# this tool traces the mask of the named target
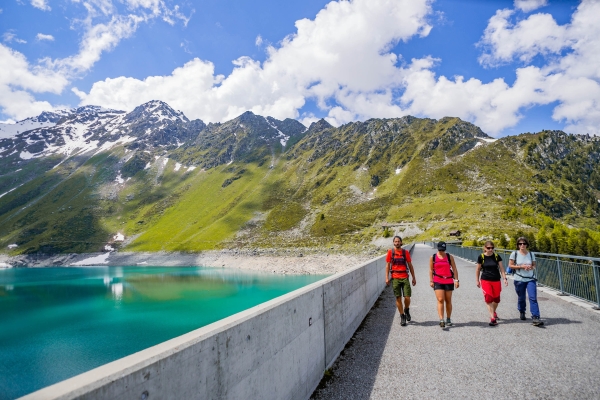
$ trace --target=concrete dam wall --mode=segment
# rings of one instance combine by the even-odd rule
[[[25,396],[24,399],[165,399],[169,398],[204,399],[308,399],[321,380],[324,370],[331,366],[361,323],[385,287],[385,258],[381,257],[201,328]]]

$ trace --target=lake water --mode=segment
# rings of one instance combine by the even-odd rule
[[[219,268],[187,267],[98,267],[70,268],[0,269],[0,399],[13,399],[191,331],[326,277],[313,275],[292,276],[243,272]]]

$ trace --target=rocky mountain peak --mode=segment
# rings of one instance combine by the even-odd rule
[[[324,119],[323,118],[318,121],[311,124],[308,129],[308,132],[313,133],[322,131],[328,129],[333,128],[333,126]]]
[[[166,121],[177,122],[175,121],[189,122],[189,120],[181,111],[177,111],[172,108],[165,102],[157,100],[152,100],[137,107],[131,112],[126,115],[123,122],[133,124],[138,123],[144,120],[148,120],[153,123]]]

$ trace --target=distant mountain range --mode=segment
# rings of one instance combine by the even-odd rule
[[[0,248],[12,254],[102,251],[119,248],[134,251],[192,251],[228,247],[325,247],[360,249],[386,242],[382,236],[394,231],[414,239],[447,238],[450,231],[459,229],[468,241],[489,237],[504,241],[520,232],[533,236],[569,235],[571,231],[592,242],[579,252],[593,255],[595,243],[600,243],[600,139],[550,130],[494,140],[475,126],[458,118],[422,119],[408,116],[351,123],[335,128],[322,119],[308,127],[293,119],[279,120],[247,112],[230,121],[216,124],[190,119],[161,101],[150,101],[129,113],[92,106],[45,114],[10,125],[0,123]]]

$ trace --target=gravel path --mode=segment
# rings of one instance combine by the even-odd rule
[[[582,308],[546,293],[537,292],[544,327],[532,327],[528,306],[528,321],[519,320],[516,305],[517,299],[512,281],[503,289],[501,302],[498,309],[499,325],[495,327],[488,326],[489,318],[480,289],[475,286],[475,264],[456,258],[461,287],[453,293],[453,326],[442,330],[439,326],[433,290],[429,287],[428,260],[434,251],[429,247],[417,244],[412,257],[418,284],[413,289],[411,310],[412,322],[406,327],[401,326],[391,287],[386,288],[378,301],[332,368],[333,376],[313,394],[313,399],[392,399],[396,398],[523,399],[552,399],[559,398],[600,399],[600,312]]]

